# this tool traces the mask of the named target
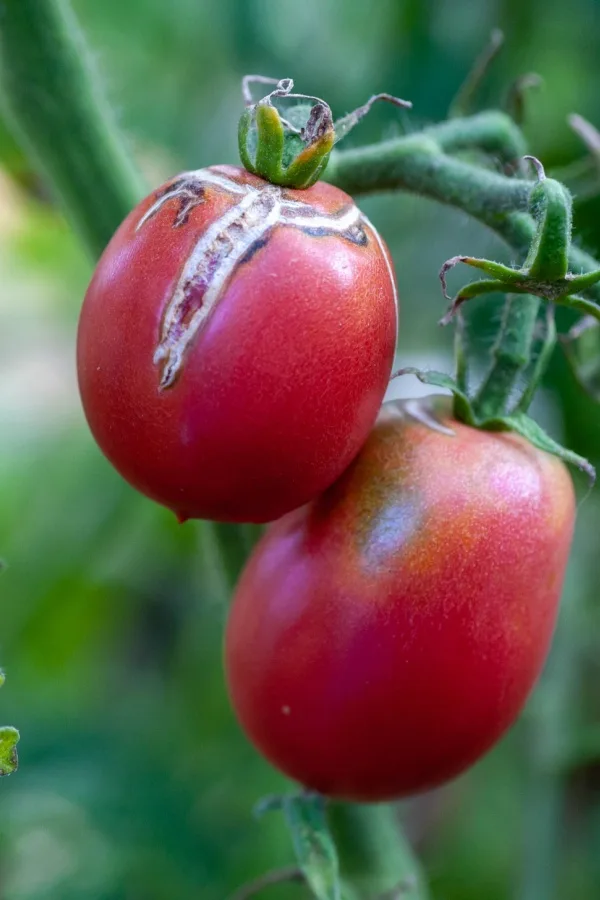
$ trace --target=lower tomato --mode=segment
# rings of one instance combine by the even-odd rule
[[[247,735],[273,764],[305,786],[330,796],[372,802],[407,795],[437,786],[469,767],[496,742],[518,715],[543,666],[551,640],[573,531],[575,503],[571,480],[563,464],[514,435],[483,432],[453,421],[441,401],[387,404],[368,442],[342,478],[320,498],[272,525],[245,568],[233,605],[226,635],[226,667],[232,701]]]

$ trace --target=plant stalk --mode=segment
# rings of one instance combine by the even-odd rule
[[[473,117],[436,126],[443,132],[441,144],[434,127],[425,132],[359,148],[339,151],[332,155],[325,174],[327,181],[354,195],[383,191],[401,190],[417,194],[460,209],[495,232],[524,259],[528,252],[536,231],[534,220],[528,212],[529,197],[533,182],[520,178],[511,178],[453,157],[442,150],[442,143],[454,151],[458,145],[443,137],[453,133],[446,125],[460,127],[461,146],[467,146],[467,133],[474,122],[474,141],[479,141],[479,117]],[[600,268],[599,261],[573,245],[569,253],[569,268],[577,274],[592,272]],[[600,301],[600,283],[586,290],[586,295]],[[492,128],[494,120],[486,126]]]
[[[0,98],[17,137],[61,203],[76,232],[81,236],[93,258],[97,258],[118,226],[144,193],[143,184],[123,142],[108,104],[98,85],[86,45],[70,7],[62,0],[4,0],[0,7]]]
[[[420,864],[402,831],[397,808],[389,804],[368,805],[346,804],[333,804],[328,811],[328,818],[340,859],[340,869],[344,883],[349,889],[350,896],[359,900],[377,900],[384,897],[396,897],[408,900],[428,900],[428,894]]]
[[[527,153],[527,147],[523,134],[510,116],[499,110],[487,110],[470,116],[450,119],[425,128],[424,133],[435,140],[440,148],[447,154],[463,151],[478,150],[502,162],[513,164]]]
[[[538,312],[541,300],[531,295],[513,295],[507,297],[503,309],[501,325],[494,346],[491,351],[492,365],[483,382],[473,403],[475,413],[483,419],[507,414],[509,401],[519,374],[525,369],[529,361]]]
[[[541,683],[533,699],[528,718],[527,786],[524,799],[524,824],[522,868],[516,900],[555,900],[558,896],[558,871],[562,844],[566,836],[565,809],[566,778],[565,767],[569,738],[575,730],[576,705],[573,701],[579,694],[581,673],[580,662],[580,643],[581,613],[583,597],[580,585],[584,582],[581,574],[582,562],[580,558],[577,573],[573,564],[569,567],[558,629],[548,664]]]

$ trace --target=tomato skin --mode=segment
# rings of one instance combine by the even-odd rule
[[[132,485],[185,518],[195,517],[229,521],[269,521],[313,498],[332,483],[358,453],[376,418],[389,379],[396,341],[396,293],[389,255],[377,233],[343,192],[322,182],[305,191],[278,189],[239,168],[223,166],[201,171],[182,189],[182,175],[142,201],[116,232],[100,261],[85,298],[78,333],[78,376],[83,404],[91,430],[105,455]],[[214,285],[220,286],[208,317],[187,344],[178,364],[175,349],[181,334],[189,338],[194,310],[204,306]],[[166,338],[169,308],[181,281],[188,293]],[[192,280],[185,281],[185,268],[203,240],[208,241]],[[280,219],[265,231],[265,222],[281,200]],[[236,217],[236,204],[247,206]],[[209,176],[218,183],[200,183]],[[248,185],[255,193],[248,203]]]
[[[272,525],[255,550],[238,585],[226,632],[225,661],[231,700],[246,734],[274,765],[305,786],[330,796],[357,801],[381,801],[428,790],[456,776],[483,755],[515,720],[542,669],[553,632],[574,523],[575,504],[571,479],[561,461],[536,449],[517,436],[476,431],[440,412],[442,426],[430,427],[418,420],[430,415],[422,401],[387,404],[367,444],[342,478],[319,499]]]

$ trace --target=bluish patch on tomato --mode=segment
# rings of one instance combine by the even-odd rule
[[[401,547],[410,540],[422,523],[422,517],[419,506],[414,499],[407,497],[398,497],[393,503],[388,503],[378,510],[360,536],[360,546],[361,560],[368,573],[384,567],[389,559],[397,555]]]

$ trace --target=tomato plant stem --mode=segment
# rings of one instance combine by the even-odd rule
[[[509,295],[504,305],[500,329],[491,353],[492,357],[492,364],[473,403],[476,414],[483,419],[505,414],[509,411],[507,407],[517,379],[529,362],[535,326],[540,302],[539,298],[529,295]]]
[[[499,110],[487,110],[470,116],[450,119],[426,128],[424,133],[434,139],[444,152],[449,153],[466,150],[478,150],[502,162],[513,164],[527,152],[525,140],[521,131],[512,119],[505,113]]]
[[[344,882],[348,884],[350,896],[366,900],[383,896],[401,896],[407,900],[425,900],[429,897],[420,865],[410,845],[402,832],[397,808],[389,804],[369,805],[333,804],[329,812],[329,821],[340,859],[340,868]]]
[[[513,178],[451,156],[445,149],[454,151],[468,146],[467,137],[470,127],[474,123],[473,142],[469,145],[483,149],[482,132],[489,146],[493,146],[490,135],[495,122],[502,121],[502,113],[484,122],[487,128],[482,130],[479,117],[451,121],[422,132],[384,142],[350,150],[340,151],[332,155],[325,176],[326,180],[355,195],[380,191],[402,190],[433,199],[461,210],[496,232],[520,256],[525,258],[535,235],[535,223],[528,210],[532,182],[521,178]],[[572,245],[569,254],[569,269],[576,273],[588,273],[599,269],[598,260]],[[600,301],[600,283],[586,289],[586,294]]]
[[[567,577],[560,620],[551,655],[540,686],[532,701],[526,724],[528,730],[527,787],[524,798],[523,862],[517,900],[554,900],[559,896],[558,881],[562,842],[566,838],[565,811],[565,765],[568,755],[570,739],[576,730],[577,705],[572,701],[581,694],[581,671],[580,658],[582,615],[582,569],[591,562],[584,556],[570,566]]]
[[[67,215],[95,258],[100,253],[121,221],[143,194],[142,184],[123,144],[110,109],[96,82],[90,58],[70,7],[61,0],[9,0],[2,4],[0,22],[0,85],[3,103],[19,139],[46,178],[65,208]]]
[[[525,388],[518,405],[518,412],[527,412],[532,401],[536,390],[546,370],[557,342],[557,334],[553,307],[546,307],[543,318],[538,315],[538,329],[542,324],[543,330],[536,340],[537,345],[532,354],[532,369]]]
[[[352,194],[358,194],[386,190],[403,190],[419,194],[463,210],[490,227],[498,228],[501,221],[514,211],[527,212],[532,182],[519,178],[509,178],[501,174],[453,157],[444,151],[438,132],[431,130],[355,149],[338,152],[332,156],[325,174],[325,179]],[[459,120],[443,124],[442,135],[454,135],[445,125],[456,125]],[[454,142],[450,141],[450,149],[458,149]]]

